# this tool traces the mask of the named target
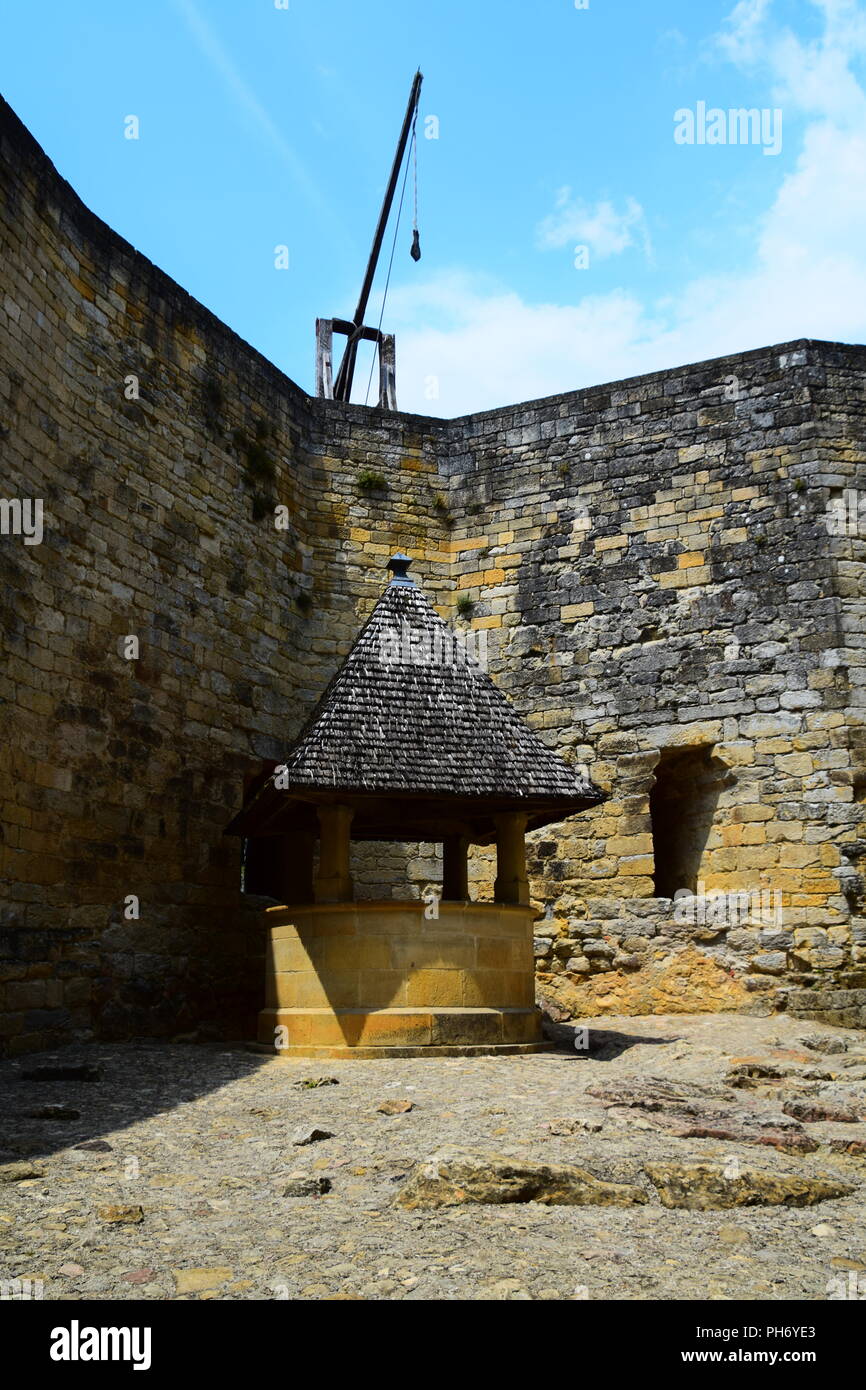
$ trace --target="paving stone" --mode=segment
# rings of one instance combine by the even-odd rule
[[[659,1163],[646,1164],[646,1173],[657,1188],[662,1205],[671,1208],[682,1207],[699,1210],[761,1205],[811,1206],[819,1202],[849,1195],[855,1190],[854,1186],[831,1178],[806,1177],[800,1174],[761,1172],[750,1168],[730,1175],[722,1165]]]
[[[96,1212],[99,1220],[108,1224],[140,1224],[144,1219],[143,1209],[140,1205],[104,1204],[97,1207]]]
[[[556,1165],[506,1158],[496,1153],[477,1154],[438,1154],[416,1166],[396,1199],[396,1204],[407,1211],[461,1205],[465,1203],[497,1204],[536,1202],[547,1205],[631,1205],[645,1202],[648,1198],[640,1188],[602,1181],[578,1166]]]
[[[314,1177],[306,1174],[294,1174],[289,1176],[288,1180],[283,1190],[283,1196],[292,1198],[314,1196],[320,1196],[330,1192],[332,1185],[330,1179],[324,1176],[318,1176]]]

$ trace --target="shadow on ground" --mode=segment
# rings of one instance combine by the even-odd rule
[[[596,1061],[607,1061],[618,1057],[636,1045],[652,1046],[672,1044],[681,1040],[680,1034],[663,1037],[628,1034],[613,1030],[590,1029],[575,1024],[554,1022],[545,1018],[543,1025],[545,1039],[554,1046],[557,1053],[571,1056],[576,1060],[590,1058]]]
[[[0,1062],[0,1162],[42,1158],[69,1147],[92,1147],[94,1152],[109,1151],[104,1136],[206,1097],[232,1082],[252,1075],[271,1059],[237,1044],[180,1044],[143,1040],[124,1044],[92,1044]],[[543,1029],[553,1052],[562,1059],[605,1061],[615,1059],[636,1045],[655,1046],[677,1042],[680,1036],[652,1037],[546,1021]],[[323,1068],[311,1058],[310,1075],[317,1074]],[[177,1063],[179,1055],[185,1063],[179,1074]]]
[[[103,1143],[100,1136],[197,1100],[257,1071],[268,1059],[231,1044],[184,1045],[143,1040],[124,1044],[90,1044],[55,1052],[33,1054],[0,1063],[0,1162],[43,1157],[64,1148]],[[179,1052],[187,1056],[182,1078],[178,1080],[176,1063]],[[174,1064],[167,1066],[169,1052]]]

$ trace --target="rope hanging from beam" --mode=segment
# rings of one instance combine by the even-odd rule
[[[377,329],[379,333],[381,332],[397,241],[410,164],[407,158],[403,179],[394,233]],[[415,203],[413,241],[410,253],[416,262],[421,256],[417,220],[417,107],[412,129],[412,143],[415,156]],[[365,407],[368,403],[375,364],[375,353],[373,354],[365,397]]]
[[[410,253],[411,257],[416,263],[421,257],[421,253],[418,224],[418,178],[417,155],[417,118],[418,112],[416,106],[415,117],[413,124],[412,145],[414,192],[413,238]]]

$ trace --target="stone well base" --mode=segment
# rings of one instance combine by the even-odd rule
[[[259,1014],[259,1042],[264,1050],[283,1056],[341,1056],[370,1057],[436,1055],[466,1055],[474,1053],[536,1051],[542,1047],[540,1011],[533,1009],[434,1009],[396,1008],[392,1009],[307,1009],[265,1009]],[[285,1046],[279,1046],[278,1028],[285,1028]]]
[[[437,919],[427,920],[422,902],[386,902],[269,907],[264,914],[270,928],[266,972],[266,1006],[259,1015],[258,1045],[281,1056],[338,1056],[371,1057],[534,1051],[542,1047],[541,1014],[535,1007],[532,943],[533,910],[528,906],[441,902]]]

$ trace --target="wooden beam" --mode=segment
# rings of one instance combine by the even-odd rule
[[[415,75],[393,164],[375,233],[370,255],[353,321],[352,328],[334,386],[334,398],[346,401],[350,400],[355,365],[358,339],[364,334],[363,324],[369,297],[402,163],[419,100],[423,77],[419,69]]]

